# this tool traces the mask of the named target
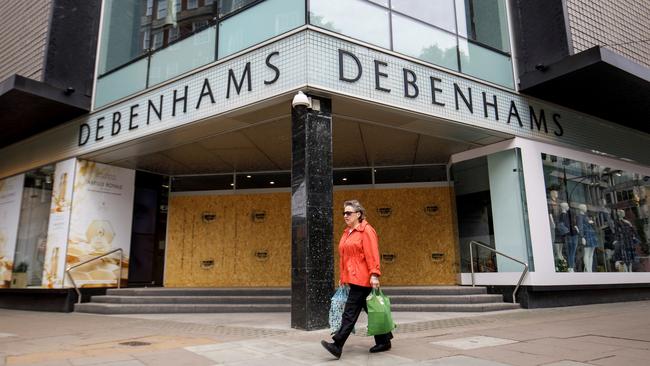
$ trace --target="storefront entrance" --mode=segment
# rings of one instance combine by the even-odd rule
[[[169,195],[164,245],[164,274],[161,285],[168,287],[291,287],[291,125],[288,101],[258,106],[244,113],[199,124],[110,151],[94,154],[89,159],[169,177]],[[357,199],[366,206],[369,221],[379,233],[383,284],[391,286],[440,285],[457,285],[460,262],[453,185],[448,176],[448,162],[451,155],[502,140],[508,137],[434,121],[422,120],[420,116],[351,100],[334,98],[332,120],[334,205],[332,253],[335,259],[335,278],[338,278],[338,240],[343,230],[343,221],[339,214],[344,200]],[[131,286],[140,284],[130,280]]]
[[[170,201],[167,258],[165,277],[165,287],[237,287],[290,286],[291,240],[290,194],[285,192],[250,194],[174,194]],[[380,239],[380,251],[385,285],[455,285],[457,268],[456,240],[451,205],[451,189],[443,184],[426,187],[347,190],[336,190],[334,197],[336,214],[346,199],[357,199],[366,204],[369,220],[377,229]],[[334,251],[344,223],[335,217],[334,234]]]

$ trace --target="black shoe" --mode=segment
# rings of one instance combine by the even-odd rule
[[[391,349],[391,342],[389,341],[388,343],[380,344],[378,344],[370,348],[369,352],[371,353],[375,353],[387,351]]]
[[[334,356],[338,359],[341,357],[342,349],[342,348],[333,343],[326,342],[325,340],[322,340],[321,343],[322,346]]]

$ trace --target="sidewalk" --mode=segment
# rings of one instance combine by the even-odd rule
[[[320,339],[329,339],[327,330],[307,332],[290,329],[290,314],[180,314],[115,316],[29,312],[0,309],[0,365],[109,365],[113,366],[246,365],[284,366],[301,365],[484,365],[488,366],[511,365],[646,365],[650,359],[650,301],[532,310],[515,310],[484,314],[450,313],[394,313],[395,320],[401,326],[396,330],[392,351],[369,355],[368,350],[373,344],[372,337],[351,336],[339,361],[333,359],[319,344]],[[358,323],[359,333],[363,333],[363,325]]]

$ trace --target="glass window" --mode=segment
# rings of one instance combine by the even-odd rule
[[[146,87],[147,70],[148,60],[144,58],[111,73],[98,79],[95,95],[95,108],[99,107],[126,96],[145,89]]]
[[[650,207],[649,203],[650,185],[650,177],[635,173],[599,165],[546,154],[542,154],[542,158],[546,188],[551,237],[555,262],[556,272],[650,272]]]
[[[157,19],[164,19],[167,15],[168,14],[167,9],[167,0],[158,0],[157,9]]]
[[[211,5],[215,2],[212,0],[204,0],[204,3],[207,7],[207,5]]]
[[[187,3],[195,8],[190,11],[182,10],[183,0],[170,1],[166,0],[105,0],[104,5],[104,10],[98,73],[104,75],[132,61],[145,54],[148,49],[160,49],[167,46],[173,40],[190,36],[198,29],[195,24],[201,25],[200,30],[206,27],[214,17],[213,5],[206,2],[200,7],[201,3],[195,0]]]
[[[163,39],[164,39],[162,30],[153,34],[153,43],[152,48],[155,50],[162,47],[163,43]]]
[[[309,15],[311,24],[317,26],[386,48],[390,48],[389,10],[378,7],[361,0],[311,0]],[[359,21],[361,16],[364,21]]]
[[[388,7],[389,5],[389,0],[369,0],[369,1],[385,7]]]
[[[173,192],[206,191],[215,190],[228,190],[234,189],[234,178],[233,174],[225,174],[221,175],[197,176],[177,177],[173,177],[171,181],[171,186],[170,190]]]
[[[153,7],[153,0],[147,0],[146,5],[146,10],[145,14],[146,16],[150,16],[152,15]]]
[[[415,166],[405,167],[377,168],[374,170],[375,180],[375,184],[390,183],[401,183],[424,182],[434,182],[445,181],[447,180],[446,167],[445,165],[433,165],[431,166]]]
[[[187,0],[187,8],[190,9],[196,9],[198,6],[198,0]]]
[[[291,187],[291,172],[278,172],[276,173],[249,173],[237,174],[236,185],[236,189],[255,189],[270,188]]]
[[[201,21],[197,21],[192,23],[192,29],[194,32],[205,28],[209,25],[209,22],[207,20],[203,20]]]
[[[510,57],[475,44],[463,39],[459,39],[459,48],[461,65],[461,72],[469,75],[511,88],[514,88],[512,65]]]
[[[216,27],[211,27],[191,37],[182,40],[153,54],[151,58],[149,81],[149,87],[211,62],[215,60],[216,31]]]
[[[259,4],[222,21],[219,26],[218,56],[222,58],[288,31],[304,24],[305,12],[305,0],[267,0]]]
[[[14,274],[22,272],[26,273],[27,286],[41,286],[42,275],[45,258],[50,211],[52,198],[53,178],[55,168],[52,164],[26,173],[25,178],[18,233],[14,262]]]
[[[393,14],[393,46],[395,51],[411,56],[454,70],[458,70],[457,49],[457,43],[456,36],[452,35],[440,30],[397,14]]]
[[[179,38],[179,32],[178,28],[173,27],[169,29],[168,34],[169,43],[170,43]]]
[[[218,4],[219,10],[219,17],[222,17],[226,15],[244,7],[258,0],[219,0]]]
[[[391,9],[399,12],[452,32],[456,32],[454,0],[391,0]]]
[[[469,242],[478,241],[503,253],[528,263],[531,271],[534,271],[527,209],[519,149],[512,149],[453,164],[451,170],[456,202],[461,258],[461,268],[463,272],[470,272]],[[481,272],[521,272],[524,268],[519,264],[480,247],[474,251],[474,270]]]
[[[148,50],[151,46],[150,39],[150,32],[148,29],[144,31],[143,36],[143,44],[142,42],[143,47],[143,51],[144,51]]]
[[[504,0],[457,0],[458,33],[464,36],[481,43],[506,52],[510,52],[510,47],[507,18],[506,5]]]
[[[364,168],[360,169],[335,169],[333,172],[333,183],[335,186],[358,185],[368,185],[372,184],[372,172],[370,168]]]
[[[106,0],[104,3],[104,12],[101,39],[101,46],[98,73],[101,75],[122,65],[138,57],[143,54],[142,42],[145,31],[149,28],[142,22],[151,23],[151,18],[144,16],[147,10],[146,5],[139,0]]]

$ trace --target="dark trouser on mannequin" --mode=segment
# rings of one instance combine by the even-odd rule
[[[362,309],[367,312],[366,298],[370,293],[372,289],[371,287],[366,287],[350,284],[350,290],[344,311],[341,326],[338,332],[332,337],[336,346],[342,348],[352,331]],[[374,335],[376,345],[385,345],[390,343],[390,341],[393,337],[392,332],[381,335]]]

